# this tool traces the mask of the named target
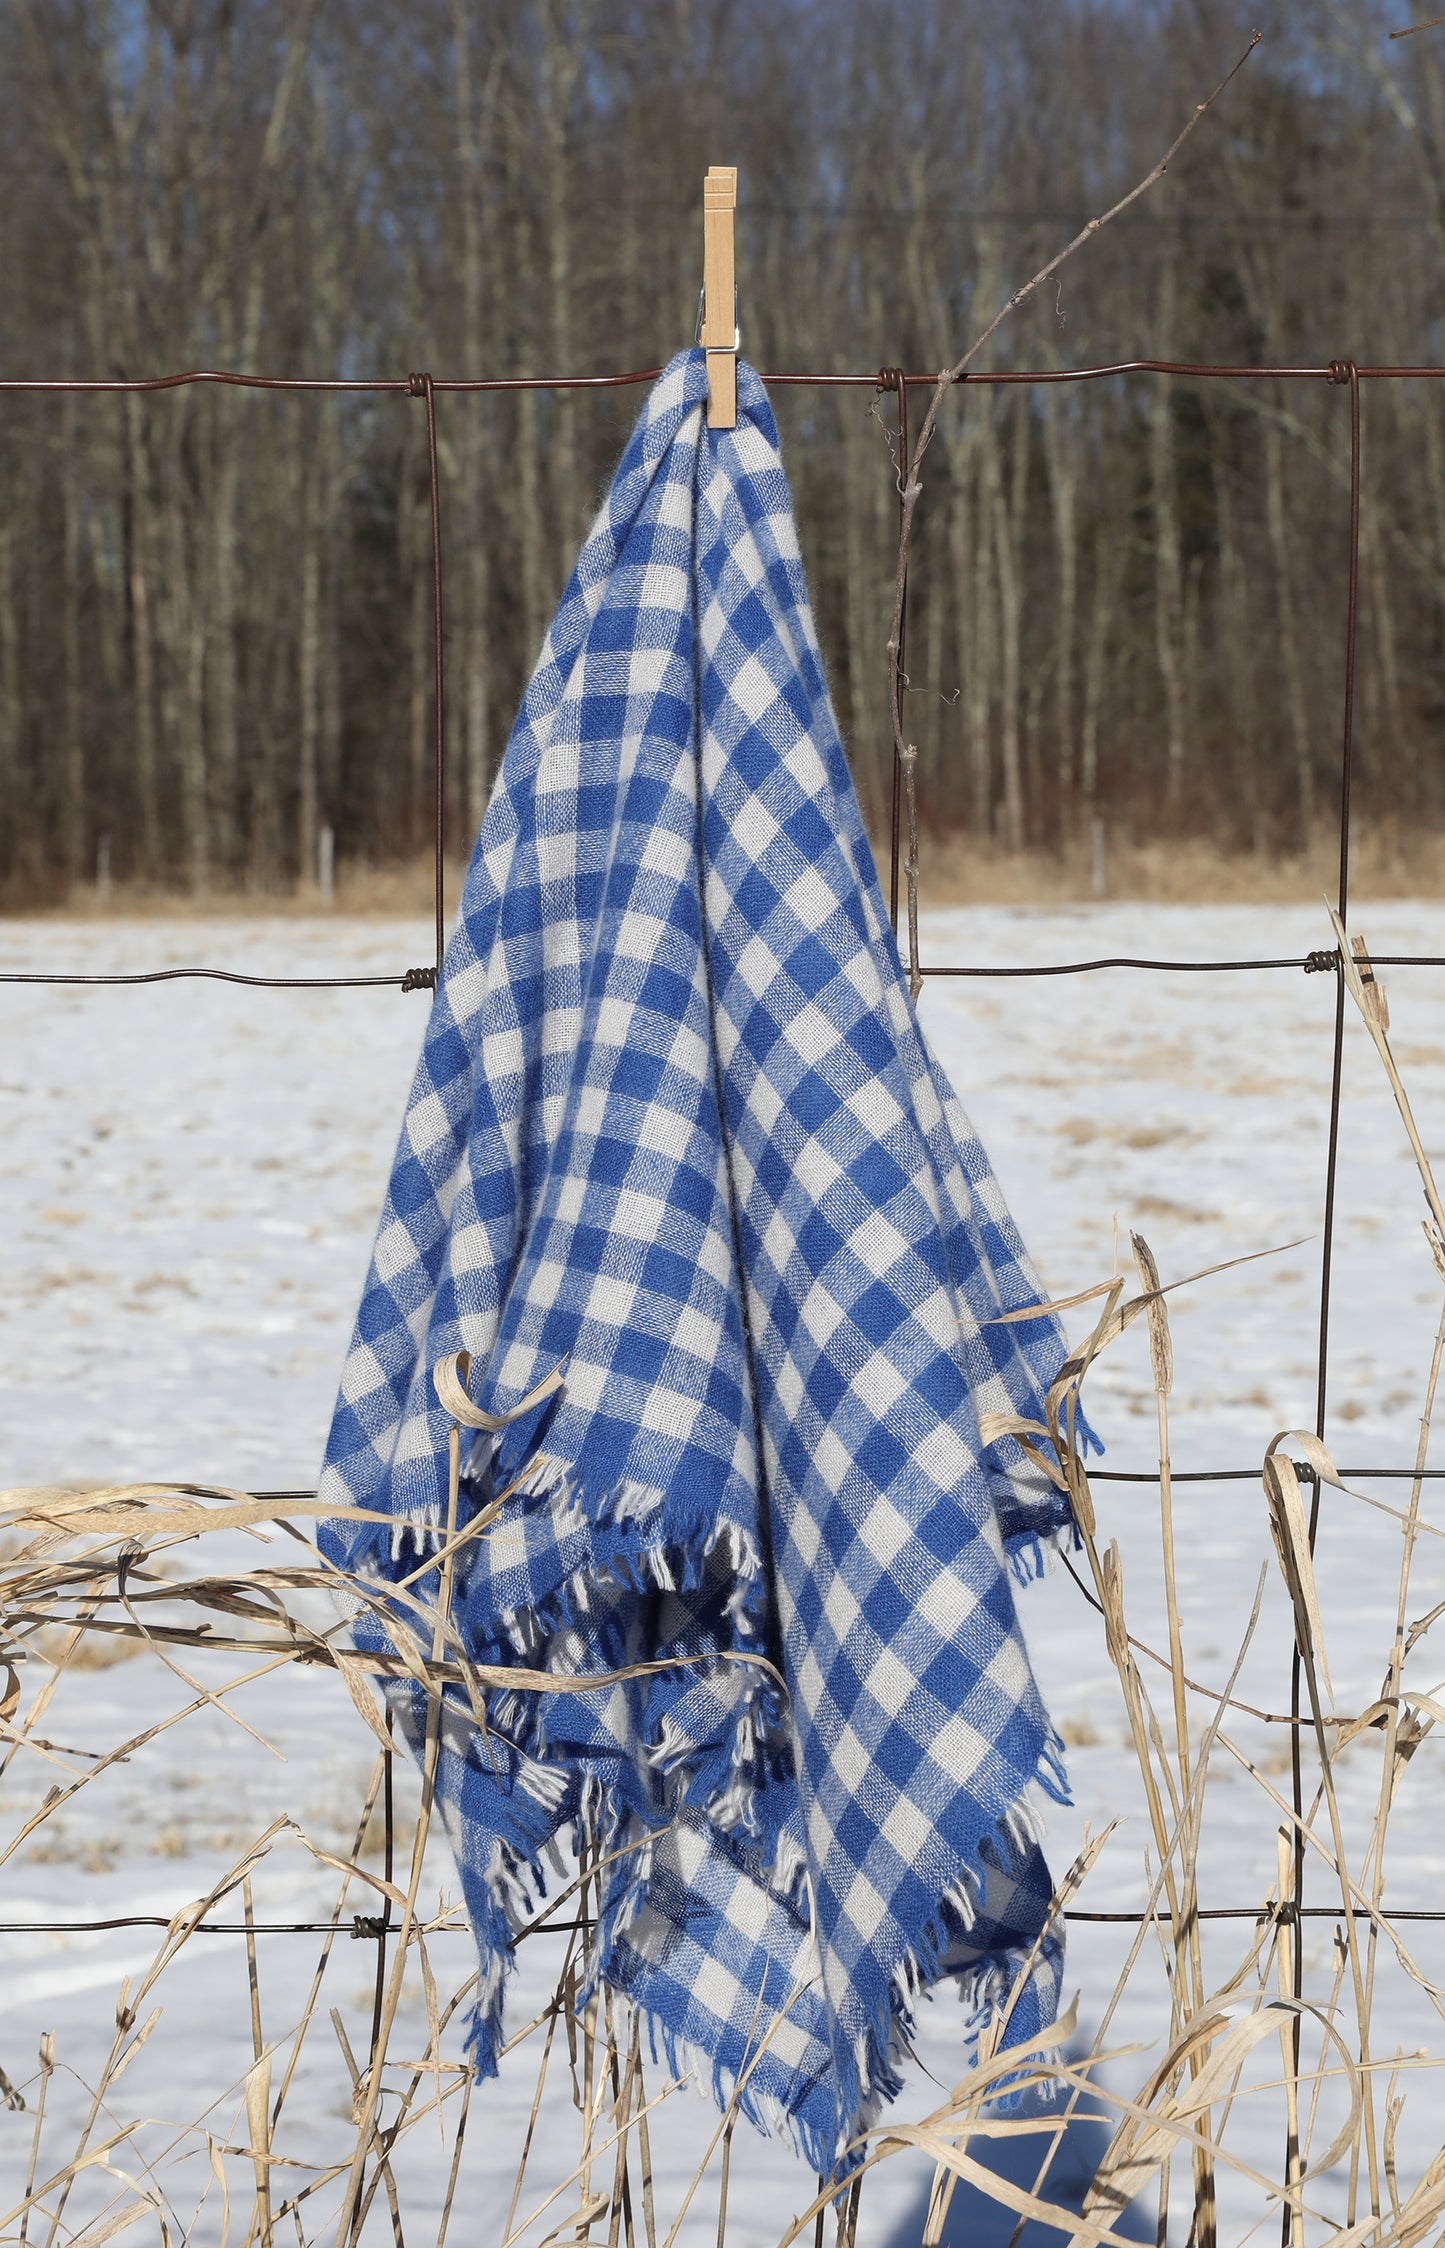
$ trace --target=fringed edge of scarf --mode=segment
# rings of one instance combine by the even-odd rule
[[[660,2044],[672,2074],[693,2073],[722,2109],[732,2103],[760,2129],[781,2139],[822,2176],[849,2170],[863,2157],[845,2151],[900,2091],[918,2000],[945,1986],[957,1992],[967,2012],[963,2048],[970,2059],[987,2024],[997,2017],[1029,1955],[1029,1946],[950,1970],[946,1953],[976,1923],[987,1882],[982,1843],[1000,1834],[1022,1849],[1042,1839],[1046,1804],[1068,1802],[1062,1740],[1049,1729],[1033,1776],[975,1848],[893,1969],[876,2014],[853,2045],[836,2113],[850,2119],[827,2134],[752,2079],[737,2094],[738,2073],[676,2032],[644,2002],[630,1999],[646,2023],[655,2058]],[[540,1453],[511,1490],[518,1499],[548,1495],[553,1506],[602,1531],[630,1521],[640,1526],[637,1545],[574,1571],[545,1601],[498,1617],[517,1653],[532,1657],[550,1634],[587,1620],[593,1591],[608,1585],[643,1590],[694,1590],[720,1544],[737,1581],[727,1607],[743,1635],[751,1629],[747,1607],[765,1591],[760,1554],[737,1525],[701,1517],[652,1487],[624,1483],[590,1503],[563,1463]],[[463,2043],[480,2081],[497,2073],[510,1938],[547,1894],[545,1863],[556,1854],[556,1839],[529,1853],[498,1838],[482,1882],[491,1908],[488,1927],[479,1930],[480,1980]],[[756,1833],[757,1759],[765,1750],[776,1686],[765,1671],[756,1670],[715,1746],[723,1771],[696,1811],[724,1833]],[[1033,1581],[1082,1543],[1071,1519],[1048,1528],[1017,1533],[1007,1541],[1007,1562],[1017,1581]],[[612,1935],[623,1933],[643,1900],[651,1834],[638,1837],[638,1868],[597,1924],[582,1988],[591,1993]],[[627,1817],[593,1776],[571,1825],[579,1848],[609,1854]],[[546,1766],[545,1692],[519,1689],[531,1711],[513,1745],[541,1778]],[[402,1560],[409,1539],[419,1558],[443,1543],[443,1525],[428,1515],[394,1525],[392,1558]],[[763,1868],[782,1900],[802,1882],[804,1859],[788,1835],[779,1836],[776,1863]],[[660,1770],[678,1757],[665,1732],[649,1753]],[[991,2099],[1005,2108],[1014,2097],[1005,2077]],[[524,1714],[497,1701],[499,1724]]]
[[[1005,1551],[1011,1574],[1019,1584],[1029,1584],[1050,1575],[1062,1560],[1083,1550],[1083,1539],[1076,1522],[1071,1518],[1047,1530],[1021,1530],[1005,1540]]]
[[[1048,1804],[1069,1802],[1061,1737],[1050,1727],[1033,1776],[977,1846],[892,1971],[885,1994],[855,2051],[856,2097],[849,2103],[853,2119],[830,2150],[810,2146],[805,2150],[824,2176],[855,2167],[862,2153],[846,2154],[848,2143],[876,2123],[884,2108],[903,2089],[902,2063],[911,2048],[918,2001],[947,1986],[957,1992],[967,2012],[963,2036],[965,2057],[972,2062],[983,2030],[999,2015],[1035,1946],[1022,1943],[1007,1953],[987,1956],[962,1969],[949,1969],[946,1956],[961,1929],[966,1934],[977,1923],[988,1876],[981,1857],[983,1841],[1005,1834],[1018,1849],[1042,1842]],[[990,2093],[990,2104],[1007,2108],[1021,2095],[1006,2077]],[[1029,2067],[1048,2066],[1049,2054],[1032,2055]]]
[[[786,2145],[816,2176],[831,2182],[845,2182],[865,2159],[867,2148],[853,2143],[875,2126],[884,2108],[905,2085],[898,2063],[905,2057],[901,2034],[890,2075],[841,2136],[810,2127],[805,2118],[757,2083],[756,2074],[737,2091],[738,2071],[725,2066],[694,2041],[678,2033],[644,2004],[623,1996],[645,2024],[654,2064],[662,2057],[673,2077],[691,2076],[699,2098],[710,2098],[722,2113],[732,2107],[757,2128]],[[972,2061],[985,2028],[999,2016],[1012,1988],[1013,1975],[997,1960],[984,1960],[965,1972],[941,1977],[937,1984],[924,1986],[921,1995],[932,1999],[945,1983],[958,1993],[966,2014],[963,2034],[965,2057]],[[1053,2104],[1058,2092],[1045,2073],[1061,2053],[1059,2045],[1035,2050],[1029,2062],[1034,2099]],[[1011,2088],[1006,2077],[990,2095],[988,2106],[1007,2113],[1023,2098],[1023,2087]],[[1027,1952],[1021,1953],[1014,1972],[1021,1968]]]
[[[584,1528],[602,1536],[630,1522],[640,1525],[635,1546],[585,1561],[541,1600],[498,1611],[496,1622],[517,1654],[531,1658],[547,1636],[588,1620],[592,1588],[686,1593],[696,1590],[714,1553],[722,1546],[735,1584],[723,1611],[743,1637],[752,1637],[766,1605],[766,1583],[758,1545],[740,1525],[685,1504],[663,1488],[624,1479],[593,1497],[565,1462],[541,1452],[508,1488],[507,1501],[546,1498],[561,1536]],[[415,1567],[442,1549],[446,1539],[443,1505],[436,1501],[396,1514],[387,1530],[359,1541],[350,1566],[386,1582],[383,1552],[393,1568]],[[642,1529],[642,1519],[651,1514],[659,1518]]]
[[[759,1660],[768,1601],[768,1583],[760,1549],[744,1527],[655,1486],[623,1481],[593,1499],[573,1470],[552,1455],[540,1452],[509,1486],[508,1499],[544,1499],[561,1534],[584,1528],[601,1536],[631,1528],[628,1546],[590,1555],[542,1600],[495,1612],[495,1628],[526,1667],[541,1667],[548,1641],[557,1633],[584,1627],[603,1600],[618,1591],[689,1593],[697,1590],[718,1554],[730,1588],[720,1610],[743,1644],[700,1661],[679,1655],[677,1674],[702,1680],[712,1664],[731,1669],[740,1689],[714,1737],[691,1741],[664,1717],[660,1737],[642,1752],[658,1774],[692,1766],[688,1800],[721,1832],[756,1836],[762,1768],[780,1724],[785,1690],[776,1674]],[[370,1534],[350,1565],[386,1589],[388,1552],[393,1569],[408,1566],[408,1545],[421,1561],[446,1542],[439,1506],[429,1506],[397,1519],[379,1537]],[[522,1764],[544,1769],[549,1755],[547,1690],[521,1685],[492,1688],[488,1705]]]
[[[540,1453],[512,1486],[508,1497],[523,1499],[547,1495],[555,1510],[571,1517],[561,1528],[589,1526],[601,1532],[654,1511],[667,1513],[666,1525],[632,1553],[612,1555],[604,1564],[586,1565],[571,1574],[547,1600],[501,1613],[499,1620],[517,1652],[530,1654],[550,1631],[571,1627],[588,1614],[588,1584],[611,1583],[639,1591],[693,1591],[701,1579],[701,1567],[724,1540],[737,1585],[725,1611],[745,1636],[753,1631],[751,1596],[761,1588],[761,1561],[755,1544],[735,1524],[713,1520],[702,1514],[683,1514],[658,1487],[623,1481],[591,1500],[562,1461]],[[1008,1565],[1015,1580],[1026,1585],[1051,1573],[1061,1559],[1083,1550],[1083,1539],[1073,1516],[1044,1527],[1017,1530],[1003,1541]],[[440,1502],[396,1518],[391,1525],[389,1551],[392,1564],[405,1567],[409,1545],[414,1566],[441,1549],[446,1535],[441,1507]],[[674,1552],[682,1558],[681,1571],[671,1565]]]
[[[587,1619],[590,1587],[617,1586],[633,1590],[687,1593],[697,1589],[714,1554],[722,1546],[735,1583],[723,1611],[742,1636],[751,1637],[765,1604],[766,1587],[759,1547],[740,1525],[680,1504],[674,1494],[633,1482],[620,1482],[592,1500],[569,1469],[547,1455],[539,1455],[510,1493],[517,1498],[544,1496],[565,1528],[586,1527],[600,1534],[631,1524],[637,1526],[638,1544],[574,1571],[547,1600],[500,1613],[499,1621],[519,1653],[534,1652],[539,1638]],[[656,1515],[656,1521],[642,1526],[647,1515]]]
[[[732,1584],[721,1609],[743,1641],[760,1639],[768,1589],[760,1550],[743,1528],[652,1486],[623,1481],[593,1500],[566,1464],[541,1452],[510,1485],[509,1498],[546,1501],[561,1531],[633,1532],[627,1548],[591,1556],[541,1601],[496,1613],[495,1626],[522,1661],[534,1667],[553,1634],[585,1625],[607,1594],[620,1590],[688,1593],[697,1589],[717,1556]],[[596,1774],[584,1781],[579,1803],[551,1837],[531,1848],[496,1836],[487,1867],[475,1876],[486,1906],[471,1916],[480,1954],[478,1996],[469,2014],[464,2046],[481,2080],[495,2074],[503,2039],[503,2002],[510,1964],[509,1942],[548,1893],[547,1866],[560,1873],[559,1834],[571,1831],[577,1852],[609,1856],[636,1809],[614,1801]],[[678,1675],[706,1679],[714,1663],[732,1668],[740,1689],[713,1737],[692,1740],[664,1718],[659,1738],[641,1752],[658,1773],[683,1772],[683,1787],[703,1789],[691,1808],[720,1833],[750,1838],[759,1834],[758,1802],[781,1716],[781,1682],[761,1664],[729,1665],[726,1650],[707,1661],[677,1660]],[[548,1691],[520,1685],[489,1690],[489,1710],[518,1760],[517,1785],[542,1802],[556,1781],[555,1809],[571,1778],[548,1761]],[[388,1549],[393,1567],[439,1552],[446,1538],[438,1507],[393,1522]],[[604,1949],[603,1928],[622,1928],[642,1903],[650,1843],[663,1828],[648,1827],[637,1836],[638,1869],[604,1914],[587,1972],[591,1987]],[[779,1838],[777,1878],[780,1896],[800,1879],[804,1860],[786,1835]],[[372,1546],[369,1566],[384,1588],[386,1546]]]
[[[562,1832],[570,1831],[577,1860],[592,1852],[603,1861],[625,1846],[621,1837],[636,1815],[614,1801],[601,1777],[594,1774],[587,1779],[575,1816],[531,1853],[499,1837],[494,1840],[490,1860],[480,1879],[489,1909],[485,1931],[470,1914],[479,1952],[478,1992],[466,2018],[463,2046],[480,2082],[495,2076],[504,2049],[503,2006],[512,1961],[510,1941],[523,1931],[548,1894],[547,1867],[564,1880],[570,1873],[561,1851]],[[576,2001],[579,2019],[601,1978],[603,1961],[617,1936],[625,1935],[645,1903],[654,1850],[667,1828],[649,1827],[634,1835],[630,1873],[599,1914],[587,1952]],[[775,1859],[763,1867],[783,1903],[801,1886],[806,1858],[787,1832],[777,1836]],[[747,1706],[735,1726],[732,1756],[734,1779],[740,1779],[749,1755],[740,1742],[755,1713]],[[667,2027],[647,2007],[636,2005],[639,2016],[647,2022],[656,2058],[656,2039]],[[699,1814],[715,1825],[715,1802],[708,1803]],[[775,2127],[759,2113],[752,2117],[766,2130]],[[698,2064],[710,2070],[713,2062],[700,2052]],[[779,2125],[786,2124],[786,2112],[778,2102]],[[757,1789],[749,1788],[749,1810]]]
[[[905,2086],[902,2065],[912,2046],[918,2002],[947,1990],[956,1993],[964,2010],[963,2051],[972,2062],[985,2029],[1000,2016],[1035,1946],[1022,1943],[1006,1954],[987,1956],[962,1969],[947,1966],[947,1952],[977,1921],[988,1878],[980,1851],[951,1882],[891,1974],[884,1998],[850,2054],[852,2082],[842,2084],[832,2127],[821,2129],[763,2085],[760,2068],[738,2089],[753,2056],[737,2070],[679,2032],[633,1992],[618,1993],[645,2023],[654,2062],[661,2054],[673,2076],[691,2075],[721,2111],[733,2106],[759,2129],[783,2141],[820,2177],[845,2178],[863,2160],[864,2150],[853,2145]],[[1050,1730],[1034,1776],[991,1830],[1023,1848],[1042,1840],[1048,1803],[1068,1802],[1062,1741]],[[502,2042],[502,1999],[509,1960],[499,1946],[483,1962],[478,1998],[468,2018],[464,2046],[480,2080],[495,2075]],[[639,1838],[636,1871],[597,1923],[578,1997],[579,2012],[598,1985],[604,1956],[616,1936],[624,1933],[645,1898],[652,1834]],[[512,1933],[546,1890],[542,1867],[498,1843],[486,1881]],[[606,1792],[594,1781],[595,1796],[578,1817],[577,1833],[588,1849],[616,1842],[602,1805]],[[771,1873],[780,1899],[800,1883],[804,1860],[785,1834]],[[1058,2048],[1036,2048],[1027,2062],[1036,2100],[1054,2096],[1045,2076]],[[988,2105],[1006,2112],[1021,2099],[1026,2086],[1005,2076],[992,2089]]]
[[[674,1495],[658,1486],[623,1479],[595,1495],[589,1494],[573,1470],[552,1455],[540,1452],[508,1488],[507,1501],[546,1498],[562,1535],[585,1528],[602,1534],[654,1513],[663,1518],[632,1553],[615,1554],[601,1565],[586,1564],[570,1574],[545,1601],[503,1612],[499,1619],[511,1638],[516,1625],[518,1651],[529,1651],[538,1635],[521,1619],[536,1617],[539,1632],[566,1627],[587,1613],[587,1582],[609,1580],[636,1590],[690,1591],[701,1581],[701,1567],[723,1541],[738,1584],[726,1611],[746,1634],[751,1630],[746,1594],[761,1582],[762,1562],[755,1542],[736,1524],[679,1505]],[[444,1510],[439,1500],[396,1516],[391,1524],[389,1550],[392,1564],[405,1566],[408,1545],[415,1564],[438,1552],[445,1542]],[[682,1569],[674,1568],[670,1555],[681,1557]]]
[[[766,1606],[767,1584],[760,1551],[741,1527],[688,1508],[650,1487],[623,1483],[587,1511],[574,1482],[555,1461],[539,1457],[512,1495],[536,1497],[549,1491],[554,1508],[576,1508],[578,1521],[603,1530],[652,1512],[657,1518],[628,1550],[592,1558],[565,1578],[544,1601],[498,1612],[495,1624],[524,1664],[538,1668],[552,1635],[585,1625],[602,1598],[615,1591],[694,1592],[720,1550],[733,1583],[722,1609],[743,1641],[759,1639]],[[660,1774],[692,1767],[690,1786],[705,1785],[692,1806],[723,1833],[756,1836],[762,1768],[781,1721],[784,1692],[779,1679],[759,1662],[730,1663],[729,1652],[751,1655],[758,1650],[741,1647],[697,1661],[680,1656],[675,1666],[680,1677],[705,1679],[714,1665],[730,1669],[739,1683],[735,1701],[713,1737],[691,1741],[664,1716],[660,1736],[641,1751],[648,1765]],[[490,1689],[489,1710],[522,1765],[538,1773],[549,1771],[549,1692],[521,1684]],[[400,1535],[436,1552],[445,1536],[439,1525],[413,1518],[400,1527]],[[578,1813],[578,1836],[590,1846],[607,1840]],[[406,1558],[393,1532],[393,1559]]]

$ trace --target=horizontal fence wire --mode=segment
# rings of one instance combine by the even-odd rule
[[[212,980],[251,987],[284,990],[383,988],[405,992],[433,988],[430,970],[335,977],[269,977],[204,965],[115,973],[83,971],[0,971],[0,984],[48,986],[138,986],[190,980]],[[1027,979],[1121,970],[1198,974],[1293,970],[1309,974],[1333,971],[1337,955],[1331,951],[1291,957],[1202,961],[1120,955],[1064,963],[977,965],[919,963],[920,979],[977,978]],[[1445,955],[1393,955],[1370,953],[1373,967],[1445,968]]]
[[[446,378],[424,373],[372,379],[263,376],[204,369],[148,378],[4,378],[0,393],[36,394],[161,392],[199,385],[320,394],[395,395],[424,403],[428,449],[434,641],[434,963],[389,974],[298,977],[254,975],[226,967],[180,966],[123,973],[0,970],[0,984],[117,987],[208,980],[270,990],[435,989],[444,943],[445,810],[443,581],[436,397],[535,391],[606,391],[653,382],[663,370],[656,368],[582,377]],[[1338,910],[1342,925],[1348,921],[1355,642],[1358,605],[1361,383],[1445,379],[1445,366],[1365,365],[1342,359],[1323,364],[1229,365],[1155,359],[1134,359],[1078,368],[971,371],[956,380],[971,388],[1082,383],[1140,375],[1214,381],[1323,381],[1349,390],[1351,429],[1350,510],[1341,733]],[[1325,1434],[1331,1269],[1337,1177],[1345,991],[1338,952],[1323,950],[1297,956],[1199,961],[1129,955],[1033,964],[914,963],[922,979],[1024,979],[1118,971],[1211,975],[1294,971],[1333,974],[1336,988],[1321,1270],[1316,1435]],[[938,386],[941,376],[893,367],[870,373],[774,372],[761,377],[768,387],[867,388],[895,396],[899,420],[896,474],[900,497],[909,471],[907,391]],[[1342,1919],[1345,1907],[1296,1903],[1200,1907],[1193,1916],[1202,1921],[1282,1922],[1294,1930],[1294,1988],[1303,1985],[1303,1921]],[[1304,1863],[1299,1651],[1292,1658],[1290,1731],[1291,1786],[1295,1816],[1294,1898],[1302,1899]],[[0,1935],[97,1933],[134,1927],[170,1928],[169,1915],[134,1915],[108,1919],[0,1922]],[[339,1921],[258,1922],[201,1920],[193,1932],[226,1936],[341,1933]],[[895,745],[890,834],[890,909],[896,932],[899,914],[902,777]],[[1169,1911],[1069,1909],[1062,1916],[1067,1922],[1130,1926],[1171,1920]],[[1259,1481],[1260,1469],[1253,1466],[1172,1470],[1174,1485]],[[1339,1471],[1350,1480],[1439,1481],[1445,1469],[1361,1466]],[[392,1922],[385,1915],[353,1915],[347,1935],[378,1944],[378,1988]],[[1384,1916],[1355,1905],[1352,1919],[1445,1923],[1445,1908],[1393,1908]],[[1120,1487],[1158,1485],[1159,1471],[1099,1469],[1090,1479]],[[1445,968],[1445,954],[1372,955],[1375,967]],[[589,1931],[590,1921],[552,1922],[545,1915],[513,1938]],[[1322,1486],[1310,1467],[1296,1463],[1301,1481],[1313,1486],[1309,1544],[1315,1546]],[[388,1865],[395,1838],[390,1784],[383,1800]],[[254,1493],[271,1502],[313,1498],[313,1491]],[[907,597],[905,577],[897,674],[901,690]],[[465,1933],[459,1921],[432,1933]]]
[[[921,978],[1026,978],[1093,973],[1108,970],[1138,970],[1169,973],[1206,974],[1291,970],[1312,974],[1334,971],[1338,955],[1332,950],[1291,957],[1202,961],[1119,955],[1064,963],[990,965],[918,964]],[[1374,967],[1445,967],[1445,955],[1379,955],[1370,953]]]
[[[0,972],[0,983],[12,985],[67,986],[143,986],[194,980],[210,980],[249,987],[282,990],[381,988],[405,991],[433,987],[421,979],[417,971],[335,977],[266,977],[216,967],[187,965],[164,969],[117,973],[68,972]]]
[[[1431,1481],[1445,1479],[1445,1468],[1383,1467],[1341,1468],[1340,1476],[1354,1480],[1379,1480]],[[1170,1484],[1261,1480],[1261,1469],[1256,1467],[1230,1469],[1170,1470]],[[1090,1482],[1157,1485],[1160,1473],[1157,1468],[1151,1471],[1090,1470]],[[1302,1483],[1317,1481],[1314,1469],[1303,1462],[1293,1462],[1296,1474]]]
[[[358,1914],[350,1923],[326,1921],[201,1921],[193,1924],[186,1933],[224,1936],[344,1934],[351,1940],[380,1941],[394,1931],[394,1923]],[[121,1916],[105,1920],[29,1921],[0,1921],[0,1935],[37,1934],[70,1935],[141,1928],[170,1929],[174,1920],[157,1914]],[[1343,1905],[1286,1907],[1282,1913],[1276,1905],[1201,1907],[1188,1916],[1192,1921],[1253,1921],[1259,1924],[1293,1923],[1296,1918],[1340,1921],[1344,1916]],[[1066,1908],[1060,1917],[1066,1922],[1121,1925],[1170,1924],[1175,1916],[1168,1908],[1112,1911]],[[1393,1908],[1375,1913],[1368,1907],[1353,1906],[1350,1917],[1358,1921],[1445,1922],[1445,1908]],[[541,1921],[518,1930],[511,1940],[511,1949],[534,1936],[587,1932],[596,1926],[595,1921]],[[427,1927],[426,1936],[471,1934],[470,1928],[458,1920]]]
[[[969,370],[952,379],[961,387],[1073,384],[1142,374],[1213,380],[1318,380],[1345,386],[1354,380],[1445,379],[1445,365],[1371,365],[1342,360],[1319,363],[1221,363],[1139,358],[1073,368]],[[244,374],[226,370],[194,369],[156,377],[0,377],[0,393],[45,394],[155,393],[201,384],[300,393],[420,396],[418,376],[324,378]],[[436,394],[486,394],[617,389],[656,381],[664,370],[659,366],[593,376],[540,376],[497,378],[428,377]],[[830,388],[937,387],[947,371],[913,372],[889,368],[887,386],[873,372],[772,371],[759,374],[765,386]]]
[[[1364,1465],[1340,1468],[1341,1479],[1423,1481],[1445,1480],[1445,1468]],[[1182,1470],[1171,1467],[1170,1484],[1261,1481],[1260,1466],[1213,1468]],[[1156,1486],[1159,1480],[1159,1470],[1113,1470],[1090,1467],[1089,1482]],[[256,1491],[247,1495],[266,1504],[315,1501],[317,1494],[314,1488],[280,1491]],[[1317,1480],[1315,1468],[1305,1461],[1294,1461],[1295,1474],[1306,1485]]]

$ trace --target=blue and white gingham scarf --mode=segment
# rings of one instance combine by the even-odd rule
[[[508,1940],[561,1836],[604,1860],[590,1972],[639,2006],[660,2042],[827,2171],[897,2083],[915,1997],[945,1975],[959,1981],[978,2024],[1011,1998],[1006,2044],[1053,2021],[1061,1962],[1036,1833],[1039,1794],[1062,1797],[1061,1757],[1027,1661],[1011,1584],[1068,1525],[1066,1506],[1010,1445],[982,1445],[982,1412],[1039,1412],[1065,1347],[1055,1319],[996,1324],[1041,1293],[987,1161],[916,1024],[827,692],[771,410],[757,375],[739,365],[737,429],[708,430],[703,354],[677,357],[654,388],[568,586],[511,736],[446,955],[330,1436],[322,1496],[389,1516],[388,1532],[337,1522],[322,1540],[330,1560],[387,1586],[433,1553],[447,1498],[448,1413],[432,1386],[438,1363],[465,1349],[475,1404],[502,1416],[560,1367],[562,1386],[497,1435],[464,1433],[461,1522],[516,1487],[456,1560],[453,1615],[473,1661],[577,1674],[671,1665],[588,1692],[490,1691],[483,1732],[459,1688],[448,1689],[437,1785],[483,1967],[471,2041],[480,2073],[495,2068]],[[421,1689],[388,1689],[413,1746],[426,1731]]]

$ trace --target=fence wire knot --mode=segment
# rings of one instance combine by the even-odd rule
[[[402,993],[418,990],[435,990],[437,983],[437,969],[432,965],[405,970],[401,984]]]
[[[1339,968],[1340,958],[1337,948],[1330,948],[1308,952],[1304,962],[1304,973],[1309,974],[1333,972]]]
[[[424,372],[409,372],[407,379],[407,395],[414,398],[425,397],[429,378]]]
[[[353,1916],[351,1934],[353,1940],[380,1940],[387,1932],[388,1924],[382,1916],[357,1914]]]
[[[1347,385],[1351,380],[1355,372],[1355,363],[1348,360],[1334,360],[1329,363],[1329,381],[1335,385]]]

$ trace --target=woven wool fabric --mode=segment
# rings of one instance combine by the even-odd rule
[[[1054,1317],[997,1324],[1041,1293],[984,1154],[917,1027],[826,688],[771,411],[758,376],[739,365],[737,429],[708,430],[704,358],[687,352],[657,382],[577,564],[513,730],[447,950],[331,1432],[322,1497],[386,1516],[386,1525],[331,1524],[322,1546],[339,1567],[434,1601],[451,1420],[432,1387],[438,1361],[465,1348],[475,1403],[503,1415],[560,1366],[562,1388],[497,1435],[465,1434],[460,1521],[517,1486],[456,1562],[453,1615],[472,1659],[591,1676],[645,1661],[669,1667],[585,1692],[491,1691],[485,1735],[449,1688],[436,1784],[482,1959],[471,2045],[481,2074],[495,2068],[508,1940],[561,1837],[608,1857],[589,1971],[642,2008],[655,2039],[828,2172],[898,2080],[897,2064],[919,1990],[953,1976],[976,2024],[1005,2003],[1012,2043],[1052,2021],[1060,1971],[1035,1804],[1063,1787],[1059,1750],[1025,1656],[1012,1585],[1069,1526],[1066,1504],[1010,1444],[982,1446],[979,1415],[1039,1410],[1065,1348]],[[425,1698],[406,1684],[388,1689],[403,1732],[421,1746]],[[357,1620],[362,1644],[426,1624],[394,1621]]]

